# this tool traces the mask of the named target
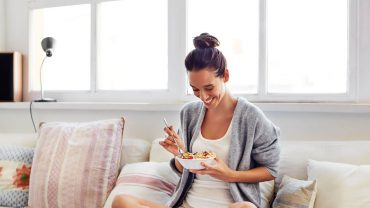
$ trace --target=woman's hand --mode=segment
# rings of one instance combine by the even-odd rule
[[[225,162],[220,159],[216,157],[215,159],[216,163],[212,165],[204,162],[200,163],[205,167],[205,169],[197,170],[191,170],[189,171],[196,174],[200,174],[202,175],[206,174],[223,181],[228,182],[233,182],[234,178],[234,174],[235,172],[226,165]]]
[[[176,140],[182,150],[185,152],[185,146],[182,141],[182,140],[176,132],[174,131],[172,126],[168,127],[170,128],[165,127],[164,130],[168,136],[166,137],[164,141],[160,141],[159,144],[175,156],[179,155],[178,147],[177,146],[173,139],[177,139]]]

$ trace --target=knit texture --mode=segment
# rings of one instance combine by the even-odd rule
[[[279,134],[279,128],[274,125],[264,114],[259,108],[245,99],[239,97],[232,120],[231,141],[228,162],[230,168],[234,170],[248,170],[257,167],[262,166],[266,167],[273,177],[278,176],[278,166],[280,150],[278,142]],[[188,152],[192,152],[192,146],[200,131],[200,128],[203,121],[206,109],[202,101],[195,101],[187,104],[183,107],[180,114],[181,124],[181,134]],[[253,203],[259,208],[261,201],[259,183],[237,183],[229,183],[231,194],[235,202],[242,201],[248,201]],[[176,191],[168,205],[171,207],[179,207],[185,198],[187,193],[191,187],[195,175],[188,170],[184,169]],[[174,166],[174,159],[170,163],[173,170],[178,171]]]

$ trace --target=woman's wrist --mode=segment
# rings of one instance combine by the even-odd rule
[[[238,171],[234,170],[231,170],[230,173],[227,174],[228,178],[227,177],[227,182],[231,182],[229,183],[235,182],[239,182],[237,181],[238,175]]]

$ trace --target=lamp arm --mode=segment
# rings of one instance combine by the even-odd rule
[[[45,57],[44,57],[42,62],[40,66],[40,81],[41,95],[41,100],[45,99],[44,98],[43,83],[43,75],[42,71],[44,62],[47,57],[45,54]]]

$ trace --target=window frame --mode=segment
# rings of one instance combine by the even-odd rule
[[[36,9],[60,6],[87,4],[91,4],[91,25],[90,82],[90,90],[86,91],[45,91],[46,97],[51,97],[55,98],[59,101],[68,102],[74,101],[85,102],[126,102],[133,103],[137,102],[154,103],[182,103],[187,101],[196,100],[193,95],[187,93],[189,89],[186,71],[184,65],[184,58],[186,55],[186,46],[191,37],[186,37],[186,17],[187,11],[186,0],[172,1],[168,0],[168,90],[140,90],[120,91],[96,90],[96,77],[97,31],[97,4],[110,0],[28,0],[29,17],[32,9]],[[359,40],[358,27],[359,13],[358,0],[348,0],[348,38],[347,93],[339,94],[299,94],[267,93],[266,42],[266,10],[267,0],[259,0],[260,8],[260,19],[259,62],[258,94],[238,94],[232,93],[236,96],[244,97],[251,101],[258,102],[352,102],[357,100],[359,90],[357,85],[359,78],[358,60]],[[32,43],[30,38],[29,41],[29,74],[33,71],[30,67],[32,66],[32,48],[37,43]],[[28,91],[29,99],[35,99],[39,97],[40,91]],[[29,38],[32,33],[32,28],[31,21],[29,21]],[[31,85],[33,80],[28,76],[28,84]],[[32,89],[29,85],[27,89]]]

